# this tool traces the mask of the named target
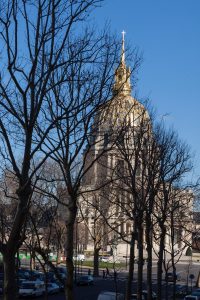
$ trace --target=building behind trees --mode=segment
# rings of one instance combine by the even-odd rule
[[[165,211],[166,216],[165,223],[166,230],[165,243],[166,253],[170,256],[171,248],[175,249],[176,254],[184,254],[191,242],[193,194],[187,189],[176,183],[181,179],[177,177],[173,182],[166,182],[166,186],[162,189],[160,169],[162,148],[157,142],[152,118],[143,104],[131,96],[131,70],[126,66],[125,59],[124,37],[123,35],[121,57],[119,65],[115,72],[115,81],[113,87],[113,97],[106,102],[99,110],[95,116],[90,138],[93,144],[87,157],[85,166],[87,169],[87,161],[96,160],[89,172],[85,176],[82,183],[82,195],[79,200],[80,209],[79,218],[84,217],[83,224],[85,224],[85,253],[93,253],[95,246],[95,241],[98,240],[98,250],[100,254],[115,254],[116,259],[129,256],[130,250],[131,235],[134,231],[134,222],[138,219],[138,215],[142,210],[143,242],[143,254],[145,259],[148,255],[146,248],[146,219],[151,191],[154,190],[154,198],[151,209],[151,220],[154,255],[156,257],[159,251],[159,219],[162,214],[162,203],[167,190],[168,196]],[[138,229],[135,233],[135,257],[137,257]],[[173,231],[171,225],[171,214],[174,219]],[[150,160],[154,154],[154,162]],[[135,187],[131,186],[133,179]],[[150,176],[154,172],[154,179]],[[173,232],[173,242],[171,238]]]

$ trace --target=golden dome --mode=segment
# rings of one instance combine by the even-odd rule
[[[99,118],[101,121],[101,128],[104,129],[112,127],[127,126],[138,126],[146,120],[149,120],[149,116],[144,106],[131,96],[124,96],[120,95],[115,97],[111,100],[107,102],[105,107],[102,110],[100,114]]]
[[[118,128],[124,126],[139,126],[145,121],[149,121],[149,116],[144,106],[131,96],[130,72],[130,68],[126,66],[125,59],[124,34],[125,32],[123,31],[122,45],[122,49],[120,63],[118,67],[115,72],[115,82],[113,86],[113,98],[106,102],[99,111],[95,119],[95,123],[98,124],[99,131],[107,131],[114,128]]]

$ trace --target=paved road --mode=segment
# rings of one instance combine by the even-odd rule
[[[101,291],[105,290],[110,291],[115,291],[115,284],[113,278],[104,279],[104,280],[101,278],[99,278],[95,280],[95,282],[94,286],[78,286],[80,287],[75,286],[75,292],[74,290],[76,300],[97,300],[98,295]],[[125,293],[126,282],[126,278],[122,276],[117,280],[117,288],[119,292],[124,293]],[[58,295],[52,296],[47,299],[51,300],[65,300],[63,293]],[[133,293],[136,288],[137,281],[135,279],[133,282]],[[168,290],[172,292],[172,283],[169,283]],[[155,292],[156,290],[156,280],[153,280],[153,285]],[[178,282],[178,284],[185,284],[184,280],[180,281],[182,282]],[[164,289],[165,282],[163,282],[163,287]],[[39,299],[44,300],[44,298],[37,298]],[[145,282],[144,284],[144,290],[145,288]]]
[[[92,286],[75,286],[75,299],[78,300],[96,300],[98,296],[98,295],[102,290],[115,291],[115,286],[114,281],[112,278],[106,279],[103,280],[102,277],[101,279],[97,279],[95,280],[95,284]],[[123,293],[125,292],[125,286],[126,280],[122,278],[117,281],[117,290]],[[65,299],[63,294],[58,294],[60,295],[49,296],[48,300],[63,300]],[[36,299],[39,299],[44,300],[43,296],[39,298]]]
[[[74,290],[76,300],[96,300],[99,293],[104,290],[113,291],[115,291],[115,285],[114,281],[112,277],[106,279],[102,279],[102,277],[100,278],[95,279],[95,283],[94,286],[81,286],[79,287],[75,286],[75,292]],[[198,274],[200,270],[200,264],[198,263],[194,263],[190,266],[186,263],[179,263],[177,266],[177,270],[181,275],[181,281],[177,283],[180,284],[186,284],[186,280],[188,272],[188,268],[189,270],[189,274],[194,274],[195,278],[193,282],[192,281],[193,285],[195,284]],[[120,274],[118,275],[117,286],[118,291],[124,293],[125,291],[127,272],[126,270],[121,270]],[[49,300],[65,300],[64,295],[65,294],[61,293],[60,294],[48,297]],[[156,291],[156,263],[154,263],[153,268],[153,285]],[[136,278],[133,282],[133,288],[136,288]],[[145,265],[144,268],[144,278],[145,280],[146,267]],[[44,300],[44,297],[39,297],[41,298],[36,298],[39,300]],[[191,285],[191,282],[189,282],[189,285]],[[145,282],[144,284],[144,289],[145,287]],[[169,289],[170,291],[170,286]]]
[[[110,280],[100,280],[94,283],[96,284],[93,286],[84,286],[76,287],[75,290],[75,299],[78,300],[97,300],[98,295],[101,291],[105,290],[110,291],[114,291],[115,289],[114,282]],[[118,280],[117,287],[118,287],[118,291],[122,293],[125,293],[125,281]],[[49,296],[48,300],[65,300],[65,298],[63,294],[58,294],[60,295]],[[36,299],[44,300],[43,296],[39,298]],[[171,285],[169,285],[169,290],[173,291],[172,290]],[[154,286],[156,290],[156,283]]]

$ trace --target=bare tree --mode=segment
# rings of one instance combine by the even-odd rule
[[[154,243],[155,233],[154,227],[159,229],[156,234],[160,237],[159,241],[158,268],[158,280],[162,280],[162,264],[164,259],[165,243],[166,234],[171,230],[171,237],[173,240],[173,231],[178,225],[176,216],[180,211],[180,207],[189,208],[189,203],[191,206],[191,198],[185,190],[186,186],[182,180],[191,169],[189,148],[178,139],[176,134],[172,131],[166,132],[162,125],[154,128],[153,119],[148,116],[144,108],[140,107],[140,113],[138,114],[137,106],[133,106],[132,111],[136,111],[137,119],[134,120],[137,126],[131,126],[131,124],[125,122],[121,124],[121,133],[116,143],[117,147],[114,154],[116,161],[123,160],[119,167],[115,164],[112,175],[115,179],[109,189],[109,193],[114,195],[108,197],[110,203],[117,205],[126,217],[126,221],[131,222],[132,233],[131,236],[131,253],[129,271],[129,277],[126,297],[130,300],[131,288],[131,283],[133,276],[133,264],[135,253],[134,246],[137,242],[138,248],[138,280],[137,291],[138,299],[142,298],[144,252],[147,248],[147,260],[148,266],[147,279],[148,299],[152,299],[152,252]],[[176,252],[170,251],[174,259]],[[122,202],[119,201],[120,197],[116,195],[122,195]],[[179,207],[176,206],[179,202]]]
[[[80,45],[81,39],[76,40],[74,30],[78,23],[83,22],[89,11],[101,2],[100,0],[78,1],[47,0],[41,1],[10,0],[1,2],[0,32],[1,36],[1,48],[0,101],[1,112],[0,117],[1,155],[5,163],[5,167],[12,171],[17,182],[16,194],[18,199],[17,207],[11,228],[6,243],[0,243],[0,250],[3,255],[5,276],[4,287],[4,300],[16,299],[15,264],[15,255],[24,239],[23,229],[25,225],[33,190],[32,183],[34,175],[49,155],[48,150],[41,152],[42,144],[60,116],[57,115],[57,119],[49,119],[46,113],[49,98],[55,97],[55,89],[59,88],[60,80],[70,80],[70,76],[64,79],[56,76],[60,69],[67,71],[77,60],[75,48]],[[71,52],[70,58],[63,54]],[[70,40],[73,41],[70,47]],[[40,128],[40,135],[37,134]],[[85,49],[80,47],[80,51]]]
[[[65,196],[60,203],[65,206],[66,216],[65,215],[66,229],[66,243],[65,247],[66,257],[66,264],[68,271],[67,283],[66,288],[66,292],[68,299],[72,299],[73,295],[73,261],[74,227],[77,211],[77,203],[80,192],[80,185],[84,174],[88,172],[97,158],[93,157],[85,169],[87,153],[94,143],[92,135],[92,123],[95,113],[109,95],[109,87],[111,87],[110,77],[110,73],[115,56],[109,47],[105,52],[105,40],[102,46],[103,36],[99,42],[95,40],[95,45],[90,49],[85,48],[89,44],[91,48],[91,37],[84,38],[84,45],[80,44],[84,49],[84,55],[79,51],[77,54],[77,60],[71,64],[70,69],[71,79],[58,89],[56,87],[53,92],[56,99],[56,103],[52,103],[52,98],[48,98],[49,104],[49,113],[53,119],[57,119],[58,115],[65,114],[64,118],[56,123],[56,128],[52,135],[48,135],[48,141],[44,146],[54,153],[50,156],[57,164],[62,172],[63,182],[65,186]],[[60,78],[65,75],[66,70],[61,74],[56,74]],[[89,64],[91,59],[91,70]],[[56,78],[52,78],[53,83]],[[107,41],[109,46],[111,43]],[[111,56],[113,56],[111,64]]]
[[[124,161],[124,173],[120,180],[122,181],[122,189],[125,189],[127,194],[127,200],[121,204],[124,213],[131,224],[132,231],[131,238],[131,248],[129,270],[129,276],[127,284],[126,299],[130,299],[131,293],[131,286],[133,275],[133,269],[135,253],[135,245],[137,242],[138,254],[138,260],[137,291],[138,299],[142,298],[143,271],[144,257],[144,246],[145,218],[148,222],[147,206],[153,208],[153,203],[149,204],[149,194],[153,179],[150,173],[152,160],[151,156],[152,154],[153,143],[150,117],[145,109],[141,104],[137,103],[131,108],[131,112],[134,116],[131,124],[127,123],[124,123],[124,127],[122,131],[123,139],[121,136],[117,145],[119,154]],[[157,166],[154,163],[154,168]]]
[[[135,249],[136,239],[139,248],[138,273],[138,295],[142,293],[143,257],[143,241],[144,225],[143,223],[145,214],[146,204],[148,200],[147,177],[147,163],[148,159],[147,142],[150,138],[151,132],[150,119],[143,105],[128,95],[126,95],[126,91],[122,87],[122,92],[114,99],[110,106],[104,108],[102,115],[103,115],[104,123],[99,130],[104,136],[102,148],[107,150],[96,165],[96,174],[94,171],[93,186],[98,186],[96,193],[99,203],[96,207],[104,218],[107,224],[118,236],[131,245],[131,253],[128,286],[127,293],[128,300],[131,294],[131,284],[132,284]],[[126,232],[123,229],[128,222],[131,229]],[[90,199],[91,211],[94,203]]]
[[[82,223],[85,224],[86,229],[88,237],[88,239],[93,241],[94,252],[93,259],[93,268],[94,268],[93,272],[94,276],[99,276],[99,256],[100,250],[107,251],[107,246],[111,241],[108,240],[109,235],[117,229],[118,225],[114,224],[110,227],[110,222],[111,214],[108,214],[108,206],[105,205],[105,201],[102,201],[104,197],[96,192],[90,193],[90,197],[87,195],[83,195],[83,200],[80,207],[79,204],[79,210],[80,214],[83,219]],[[92,222],[92,228],[91,225],[91,220]],[[102,194],[102,188],[101,191]]]
[[[55,127],[45,140],[43,150],[45,153],[47,148],[51,153],[50,158],[57,163],[62,174],[65,194],[65,198],[57,199],[65,208],[66,234],[66,243],[65,247],[66,255],[66,265],[68,270],[68,274],[65,293],[68,299],[73,299],[73,259],[74,229],[77,213],[77,207],[78,201],[82,201],[81,195],[88,192],[87,188],[83,188],[83,183],[87,175],[96,168],[96,162],[104,159],[104,154],[109,150],[102,147],[104,139],[98,130],[99,126],[104,126],[104,119],[99,117],[104,110],[115,104],[112,92],[113,84],[113,69],[116,63],[118,54],[119,43],[104,30],[100,36],[95,37],[94,32],[90,33],[86,31],[84,36],[68,47],[66,55],[75,57],[68,68],[63,68],[62,72],[55,72],[51,78],[53,98],[49,95],[48,100],[48,114],[55,123]],[[103,184],[99,181],[96,186],[90,186],[90,191],[96,190]],[[139,58],[136,51],[134,67],[138,65]],[[57,81],[63,82],[58,87],[53,83]],[[58,116],[63,116],[59,120]],[[100,150],[96,151],[97,147]]]
[[[159,150],[159,171],[158,175],[159,187],[157,195],[156,203],[156,207],[154,213],[155,218],[159,228],[157,233],[155,234],[159,236],[158,266],[157,273],[157,279],[158,285],[157,289],[158,295],[158,299],[161,299],[162,291],[162,282],[163,264],[165,248],[165,240],[168,230],[167,222],[172,222],[173,231],[175,226],[176,221],[174,220],[175,216],[174,212],[175,210],[177,214],[177,206],[172,205],[172,193],[173,195],[173,202],[177,203],[181,198],[176,199],[174,190],[178,187],[180,188],[180,195],[184,196],[182,202],[188,205],[189,201],[185,201],[184,187],[184,178],[187,173],[190,172],[192,167],[191,162],[190,152],[188,147],[184,142],[180,141],[176,133],[172,130],[167,131],[161,126],[158,130],[156,134],[156,138]],[[170,211],[174,211],[171,215],[172,219],[170,219]]]

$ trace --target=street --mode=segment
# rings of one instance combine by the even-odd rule
[[[92,286],[75,286],[75,299],[80,300],[96,300],[98,296],[99,293],[103,290],[114,291],[115,289],[114,281],[113,278],[106,279],[98,278],[97,280],[96,278],[94,285]],[[117,287],[120,292],[124,293],[125,289],[125,280],[118,280],[117,283]],[[60,294],[52,296],[48,296],[50,297],[47,299],[54,300],[63,300],[65,299],[63,293],[61,294],[60,292]],[[38,298],[36,299],[45,299],[42,297]]]
[[[126,284],[127,270],[121,270],[118,275],[116,287],[114,280],[112,275],[107,278],[103,280],[102,276],[94,279],[94,285],[90,286],[74,286],[74,292],[76,300],[96,300],[100,292],[104,290],[110,291],[114,291],[117,289],[121,293],[125,293]],[[192,263],[189,267],[188,263],[180,262],[177,265],[177,272],[181,274],[181,280],[176,283],[184,285],[187,283],[187,274],[194,274],[194,280],[188,282],[189,288],[194,287],[195,285],[200,268],[200,263]],[[65,300],[63,292],[56,295],[48,296],[48,300]],[[153,288],[156,292],[156,264],[154,261],[153,268]],[[136,291],[136,287],[137,283],[136,277],[137,271],[137,267],[136,266],[134,275],[133,286],[133,293],[137,292]],[[145,279],[146,273],[147,268],[145,263],[144,268],[144,290],[146,287],[146,283]],[[171,291],[172,284],[170,281],[169,286],[169,291]],[[83,268],[83,273],[87,273],[87,269]],[[44,300],[44,297],[40,297],[36,299]],[[102,270],[100,270],[100,274],[102,275]],[[165,281],[163,281],[163,285],[165,285]],[[187,272],[189,268],[189,273]]]
[[[110,277],[106,279],[100,277],[95,279],[94,286],[75,286],[74,292],[76,300],[96,300],[100,292],[104,290],[113,291],[116,289],[113,277]],[[188,269],[189,269],[189,274],[194,274],[195,277],[193,281],[188,281],[189,288],[195,285],[198,274],[200,270],[200,263],[192,263],[189,267],[188,263],[182,262],[177,263],[177,272],[181,274],[181,280],[176,283],[184,285],[187,283],[187,279]],[[122,293],[125,293],[126,282],[127,272],[123,271],[118,274],[117,286],[117,290]],[[156,262],[153,265],[153,287],[156,292]],[[49,300],[63,300],[65,299],[63,294],[58,294],[60,295],[49,296]],[[136,282],[136,278],[133,282],[133,293],[135,293],[136,286],[137,280]],[[169,286],[169,291],[171,291],[172,283],[170,281]],[[144,267],[144,278],[146,273],[146,264]],[[144,289],[145,290],[146,284],[144,279]],[[163,285],[165,285],[165,281],[163,281]],[[42,298],[37,298],[42,300],[44,298],[40,297]],[[135,276],[137,271],[135,269]]]

